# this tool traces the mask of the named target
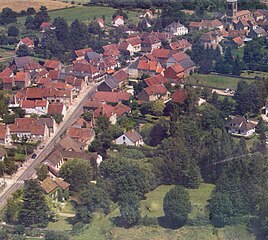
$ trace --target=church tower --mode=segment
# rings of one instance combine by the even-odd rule
[[[235,19],[237,12],[237,0],[227,0],[227,11],[226,13],[228,18],[230,18]]]

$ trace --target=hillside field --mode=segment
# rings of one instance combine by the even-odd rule
[[[50,0],[0,0],[0,8],[2,9],[8,7],[14,10],[15,11],[20,12],[21,10],[25,10],[30,7],[34,7],[37,11],[41,6],[45,6],[50,10],[64,8],[71,6],[71,4],[69,3],[64,3],[60,1]]]
[[[77,19],[86,23],[90,23],[89,22],[94,20],[94,18],[101,18],[105,15],[105,21],[107,25],[110,25],[112,20],[112,15],[115,13],[116,9],[109,7],[91,6],[87,7],[83,6],[77,6],[79,7],[63,9],[55,11],[49,12],[49,15],[52,20],[55,18],[60,17],[64,18],[69,24],[76,19]],[[126,14],[127,12],[129,18],[129,22],[136,23],[139,21],[139,13],[134,11],[126,11]],[[18,20],[19,23],[24,24],[26,17],[19,17]]]

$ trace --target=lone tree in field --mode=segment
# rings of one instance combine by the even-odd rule
[[[19,223],[25,226],[42,227],[46,227],[49,221],[48,210],[49,210],[42,190],[37,180],[28,180],[30,181],[25,181],[25,187],[23,197],[23,203],[21,209],[19,213]]]
[[[186,222],[188,218],[188,214],[190,213],[191,209],[191,205],[189,195],[185,188],[181,186],[176,186],[176,187],[172,189],[168,192],[167,193],[164,198],[163,207],[165,214],[165,216],[168,221],[168,226],[172,228],[177,228],[183,226]]]

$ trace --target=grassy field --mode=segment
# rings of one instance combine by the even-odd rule
[[[47,229],[52,230],[62,230],[60,231],[66,230],[66,231],[68,230],[72,230],[72,226],[73,225],[69,224],[68,219],[70,218],[63,216],[59,216],[59,221],[55,222],[50,222],[48,226],[47,225]]]
[[[218,229],[208,224],[201,225],[204,223],[204,217],[208,222],[208,216],[206,210],[206,206],[207,204],[214,186],[210,184],[202,184],[199,189],[194,189],[188,190],[192,205],[192,211],[189,216],[189,222],[193,222],[195,220],[201,223],[197,226],[189,225],[189,224],[179,229],[175,230],[166,229],[158,226],[141,226],[134,228],[126,229],[114,227],[110,219],[119,215],[119,209],[117,208],[110,214],[106,217],[95,213],[93,222],[79,235],[74,237],[75,240],[87,240],[89,235],[91,240],[107,239],[126,240],[179,240],[235,240],[251,240],[255,239],[254,236],[247,231],[245,226],[240,226],[240,225]],[[146,199],[140,202],[141,215],[156,218],[163,216],[164,213],[162,207],[164,197],[167,191],[168,191],[174,186],[168,186],[160,186],[150,193],[146,194]]]
[[[0,48],[0,61],[1,63],[8,62],[15,56],[15,52],[10,50],[11,51]]]
[[[191,84],[195,85],[195,84],[209,87],[214,88],[226,89],[227,88],[232,89],[236,89],[237,87],[237,85],[240,80],[239,78],[229,77],[222,76],[216,75],[194,74],[189,78]],[[251,81],[249,80],[245,80],[248,81],[250,83]]]
[[[83,21],[87,23],[94,20],[95,16],[97,18],[101,18],[105,15],[105,20],[107,25],[111,24],[112,19],[112,15],[115,13],[116,9],[109,7],[90,6],[88,7],[80,6],[78,7],[65,9],[49,12],[49,15],[51,19],[53,19],[57,17],[63,17],[69,23],[70,23],[76,19]],[[137,23],[139,19],[139,13],[134,11],[127,11],[130,23]],[[19,17],[18,20],[19,23],[24,24],[26,17]]]
[[[60,1],[48,0],[0,0],[0,8],[2,9],[6,7],[12,8],[15,11],[20,12],[21,10],[25,10],[29,7],[34,7],[37,11],[41,6],[45,6],[50,10],[64,8],[71,6],[71,4],[69,3],[64,3]]]

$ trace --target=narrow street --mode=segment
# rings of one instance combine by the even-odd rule
[[[79,118],[82,113],[83,109],[83,104],[95,93],[98,84],[92,82],[89,86],[80,93],[77,99],[75,99],[72,105],[68,110],[63,122],[59,126],[53,137],[49,138],[44,144],[44,149],[36,151],[37,157],[34,159],[28,159],[24,165],[11,179],[7,181],[7,185],[0,194],[0,210],[4,207],[9,197],[24,184],[24,180],[31,179],[35,172],[36,166],[42,162],[46,156],[50,154],[56,144],[59,142],[60,138],[71,125]]]

